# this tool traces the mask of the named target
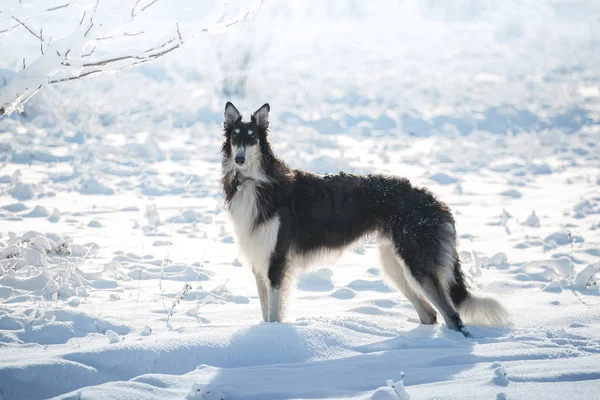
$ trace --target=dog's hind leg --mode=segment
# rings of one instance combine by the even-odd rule
[[[468,338],[470,334],[464,325],[458,312],[452,302],[449,291],[449,283],[444,281],[444,278],[437,276],[427,276],[421,281],[421,285],[427,297],[436,307],[441,312],[446,324],[449,328],[460,332]]]
[[[451,296],[451,290],[456,280],[454,269],[455,260],[457,256],[455,231],[452,223],[446,223],[437,226],[433,232],[426,232],[420,236],[421,240],[409,239],[402,244],[397,245],[400,255],[405,261],[409,271],[421,288],[424,295],[441,313],[447,326],[451,329],[461,332],[465,336],[469,338],[470,334],[464,325]],[[398,244],[402,238],[399,234]]]
[[[431,305],[421,294],[415,291],[415,286],[419,287],[415,281],[412,286],[408,280],[406,274],[406,266],[401,258],[397,254],[392,244],[384,244],[379,247],[380,260],[385,278],[399,290],[413,305],[420,319],[421,323],[426,324],[435,324],[437,321],[435,309]],[[411,275],[408,279],[414,280]]]

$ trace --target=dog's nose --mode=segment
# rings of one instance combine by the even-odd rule
[[[245,160],[245,156],[241,155],[236,155],[234,159],[234,160],[236,163],[236,164],[240,165],[244,164]]]

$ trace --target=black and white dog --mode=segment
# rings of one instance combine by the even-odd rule
[[[226,207],[233,224],[236,241],[242,257],[249,263],[255,276],[264,321],[282,321],[285,317],[287,300],[294,287],[297,275],[325,256],[338,254],[367,235],[375,235],[378,243],[382,270],[387,281],[399,289],[413,304],[423,324],[436,324],[436,312],[432,304],[440,311],[448,327],[469,335],[462,321],[492,325],[504,325],[510,322],[509,315],[500,303],[490,298],[477,297],[469,292],[461,268],[456,246],[455,224],[450,208],[425,189],[413,187],[407,179],[380,175],[361,176],[343,173],[323,175],[292,169],[274,155],[268,139],[270,105],[262,105],[246,123],[235,106],[229,102],[225,105],[224,120],[225,139],[222,148],[222,181]]]

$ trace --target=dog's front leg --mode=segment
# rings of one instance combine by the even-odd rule
[[[277,213],[278,217],[277,222],[277,239],[275,247],[271,253],[269,263],[268,273],[269,293],[268,297],[269,311],[269,322],[282,322],[285,317],[286,305],[289,289],[289,284],[288,279],[289,275],[287,258],[290,247],[292,234],[292,214],[289,207],[280,207]]]
[[[269,285],[266,279],[258,274],[254,273],[255,277],[258,294],[259,299],[262,313],[263,321],[269,322]]]
[[[268,308],[268,322],[281,322],[280,307],[280,289],[273,286],[274,285],[269,285]]]

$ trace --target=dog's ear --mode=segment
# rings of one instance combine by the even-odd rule
[[[258,109],[251,117],[255,122],[260,129],[264,129],[265,130],[269,127],[269,123],[268,116],[270,111],[270,107],[268,103],[266,103]]]
[[[223,124],[225,129],[229,129],[230,128],[236,123],[240,121],[242,117],[238,110],[236,108],[231,102],[227,102],[224,113],[224,122]]]

